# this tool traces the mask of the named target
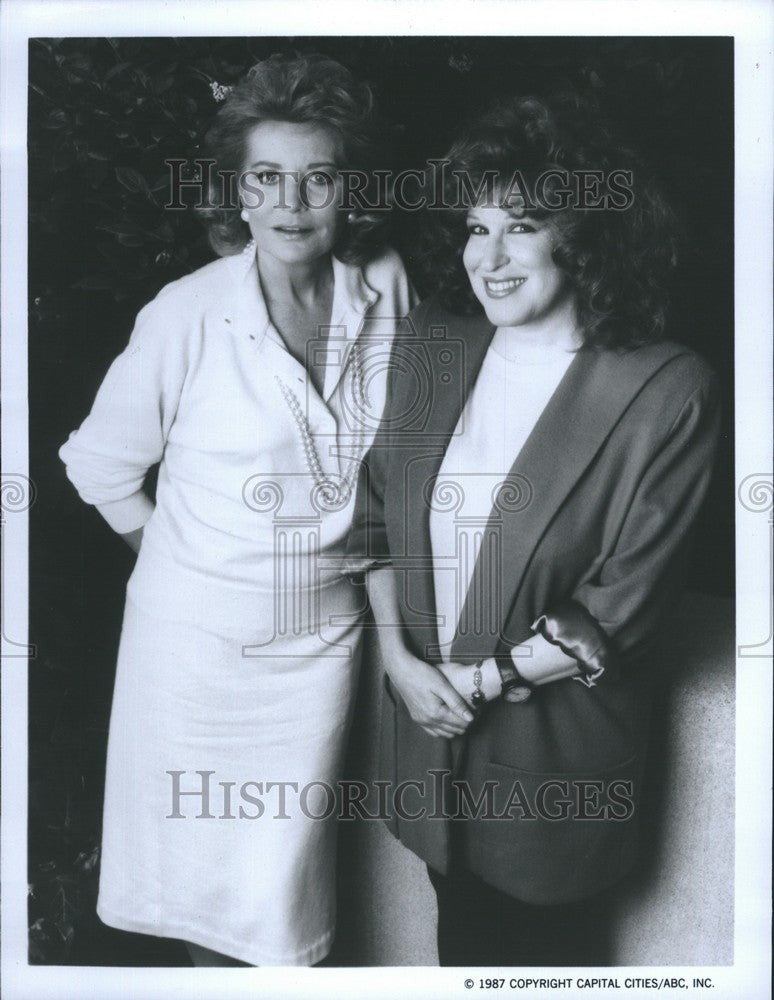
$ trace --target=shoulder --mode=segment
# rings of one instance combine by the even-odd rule
[[[401,308],[401,315],[407,313],[413,302],[413,292],[401,257],[394,249],[386,247],[379,254],[362,265],[361,269],[364,281],[373,291],[378,292],[381,299],[392,303]]]
[[[190,358],[200,342],[206,325],[205,318],[209,309],[226,296],[232,297],[237,288],[235,281],[240,264],[236,258],[230,257],[218,259],[166,285],[138,313],[129,342],[130,348],[143,350],[148,357],[176,359],[178,363]]]
[[[161,314],[168,313],[177,317],[195,315],[207,309],[215,299],[223,296],[239,267],[239,255],[216,259],[193,272],[165,285],[144,309]]]
[[[654,395],[668,396],[676,400],[684,400],[695,395],[714,398],[717,392],[717,378],[711,367],[697,352],[686,346],[670,340],[664,340],[627,351],[615,352],[605,351],[601,353],[607,356],[607,363],[616,369],[619,377],[631,376],[642,380],[644,388]]]
[[[662,443],[681,428],[691,434],[697,429],[717,426],[721,408],[717,377],[707,362],[698,353],[683,345],[666,340],[624,352],[602,351],[594,384],[604,396],[609,390],[629,396],[630,402],[623,411],[621,424],[634,435],[633,452],[638,451],[637,438],[644,445],[647,439]]]
[[[427,341],[455,340],[467,345],[466,349],[474,347],[485,341],[490,342],[494,332],[494,327],[482,311],[468,315],[464,315],[454,312],[441,302],[437,295],[431,295],[420,302],[407,316],[408,336]]]
[[[375,281],[389,281],[398,278],[406,278],[406,271],[402,260],[397,251],[390,247],[384,247],[378,254],[362,265],[364,276]]]

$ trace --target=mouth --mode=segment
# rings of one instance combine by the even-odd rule
[[[509,295],[526,282],[527,277],[519,277],[500,281],[484,279],[484,285],[487,295],[491,298],[500,298]]]
[[[302,238],[310,234],[313,230],[309,227],[295,226],[273,226],[274,231],[287,238],[293,239]]]

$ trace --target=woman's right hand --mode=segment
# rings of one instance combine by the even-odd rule
[[[464,699],[439,670],[413,655],[406,647],[402,637],[401,614],[398,598],[399,586],[394,567],[386,566],[372,569],[365,577],[375,621],[381,626],[379,640],[382,655],[390,681],[406,705],[412,719],[430,735],[448,738],[463,734],[475,717]]]
[[[387,672],[391,683],[403,700],[413,720],[430,735],[448,739],[463,734],[474,719],[474,715],[463,698],[446,679],[438,669],[405,651],[400,656],[392,658]]]

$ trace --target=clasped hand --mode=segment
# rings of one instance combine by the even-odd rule
[[[474,688],[474,671],[472,666],[455,663],[440,664],[437,668],[407,653],[397,663],[393,662],[388,673],[392,684],[404,701],[412,719],[430,735],[448,738],[464,734],[475,717],[470,702]],[[487,692],[485,687],[484,693],[494,697],[500,690]]]

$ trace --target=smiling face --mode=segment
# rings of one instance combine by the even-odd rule
[[[337,240],[340,222],[338,165],[340,161],[340,145],[335,135],[325,127],[284,122],[266,121],[254,127],[246,140],[244,173],[248,176],[241,194],[248,217],[248,225],[259,255],[267,255],[286,265],[308,264],[330,253]]]
[[[571,317],[574,301],[565,273],[555,264],[552,257],[553,235],[552,224],[547,220],[528,217],[519,209],[496,205],[482,205],[470,210],[467,217],[468,239],[463,255],[463,261],[474,293],[482,305],[490,322],[499,327],[535,326],[536,331]]]

